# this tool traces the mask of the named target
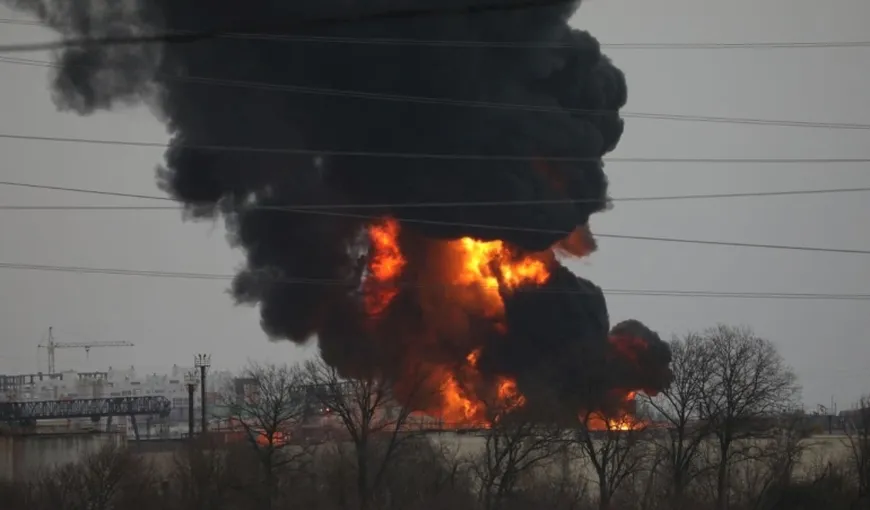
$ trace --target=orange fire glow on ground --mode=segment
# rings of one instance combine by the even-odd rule
[[[445,241],[445,246],[452,259],[457,261],[451,281],[458,286],[474,289],[484,302],[475,303],[487,317],[499,324],[504,315],[504,304],[501,294],[526,285],[543,285],[549,278],[549,262],[555,258],[553,251],[519,255],[501,241],[482,241],[467,237],[452,241]],[[372,251],[368,262],[369,277],[366,282],[365,307],[369,316],[376,316],[382,313],[398,293],[396,284],[406,264],[399,244],[400,224],[393,219],[387,218],[369,226],[368,233]],[[480,352],[476,350],[467,354],[465,363],[458,367],[439,367],[442,406],[438,413],[445,424],[488,427],[487,406],[475,391],[475,386],[483,383],[476,366]],[[515,380],[502,377],[495,381],[494,405],[502,412],[524,406],[525,398],[519,391]],[[610,429],[631,430],[636,424],[630,414],[610,422]],[[608,429],[608,422],[599,419],[600,424],[593,418],[589,428]],[[634,393],[630,393],[625,400],[634,400]]]

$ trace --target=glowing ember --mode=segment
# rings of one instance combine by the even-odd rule
[[[470,367],[476,368],[478,359],[480,354],[480,350],[473,350],[466,358],[468,362]]]
[[[524,405],[525,401],[525,397],[519,392],[515,381],[506,378],[502,378],[499,383],[498,390],[498,396],[501,401],[505,402],[509,410]]]

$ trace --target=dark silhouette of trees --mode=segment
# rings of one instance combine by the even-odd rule
[[[645,433],[646,426],[642,420],[625,426],[624,416],[617,414],[612,415],[598,411],[589,411],[580,416],[580,426],[574,429],[574,440],[593,469],[597,480],[600,510],[609,510],[613,497],[625,481],[648,468],[647,461],[651,459],[651,449]]]
[[[567,454],[566,447],[569,442],[563,429],[544,420],[542,416],[530,416],[517,406],[516,397],[509,397],[497,403],[493,401],[487,405],[487,417],[492,426],[481,432],[484,444],[482,452],[472,458],[469,468],[469,472],[477,489],[478,501],[483,510],[500,510],[523,489],[525,485],[536,475],[536,471],[554,467],[553,462],[559,454]]]
[[[849,449],[849,456],[858,489],[858,497],[866,503],[870,503],[870,397],[866,396],[859,399],[853,410],[847,413],[845,421],[847,438],[847,445]]]
[[[729,484],[729,467],[741,458],[743,452],[739,442],[759,436],[759,431],[766,429],[771,419],[793,407],[799,391],[794,373],[770,341],[757,336],[749,329],[720,325],[704,332],[703,342],[707,360],[700,419],[706,423],[716,440],[718,452],[716,486],[717,509],[724,510],[728,506]]]
[[[684,494],[687,487],[704,469],[702,460],[704,443],[710,434],[709,423],[700,420],[704,396],[704,388],[709,370],[711,351],[701,335],[691,333],[680,339],[675,339],[670,342],[672,357],[671,367],[673,374],[672,385],[653,398],[642,395],[640,398],[659,414],[668,426],[666,439],[656,441],[669,485],[668,499],[676,510],[682,509],[685,504]]]
[[[229,416],[236,427],[241,430],[245,440],[255,455],[262,471],[264,490],[262,508],[269,510],[278,496],[278,480],[281,472],[298,471],[306,464],[312,461],[311,447],[296,440],[306,412],[306,386],[305,375],[300,368],[283,365],[269,365],[250,364],[236,380],[240,383],[238,388],[228,388],[222,397],[229,411]]]
[[[234,496],[233,492],[241,489],[237,480],[232,475],[227,459],[227,453],[207,437],[201,437],[194,440],[176,453],[173,460],[172,479],[174,483],[176,503],[173,508],[189,510],[223,510],[229,508]]]
[[[112,446],[69,465],[56,466],[15,482],[0,482],[0,508],[35,510],[228,510],[303,508],[307,510],[502,510],[588,510],[592,508],[630,510],[850,510],[868,507],[870,492],[870,398],[864,398],[845,417],[845,437],[807,438],[811,424],[802,412],[788,412],[799,391],[793,374],[772,344],[745,329],[722,326],[672,341],[674,385],[653,398],[642,397],[641,415],[627,421],[623,412],[611,416],[593,410],[568,423],[525,411],[518,395],[488,406],[490,426],[474,431],[425,433],[416,426],[414,412],[433,400],[424,393],[426,373],[420,369],[420,388],[402,387],[398,396],[390,379],[377,374],[347,379],[319,359],[298,367],[250,365],[239,377],[241,391],[228,391],[223,399],[238,428],[225,438],[218,431],[194,441],[178,441],[174,461],[159,468],[148,463],[151,447]],[[827,450],[814,459],[815,446],[824,442]],[[660,418],[654,422],[642,415],[647,408]],[[317,438],[310,431],[333,431]],[[809,468],[814,460],[827,464]]]
[[[44,472],[25,489],[28,510],[114,510],[122,508],[133,510],[150,510],[163,504],[156,477],[150,467],[124,447],[115,445],[108,445],[97,452],[87,455],[79,462],[55,467]]]
[[[337,370],[321,359],[307,362],[304,367],[304,379],[309,391],[309,398],[318,404],[339,426],[343,433],[338,438],[338,449],[342,450],[342,441],[348,440],[352,446],[355,465],[357,503],[360,510],[371,510],[376,503],[375,497],[383,485],[391,463],[402,445],[413,434],[408,425],[409,419],[424,391],[425,371],[419,370],[419,379],[415,387],[406,387],[403,397],[393,393],[394,381],[380,374],[372,373],[359,375],[352,379],[342,377]]]

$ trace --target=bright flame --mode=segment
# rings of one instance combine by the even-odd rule
[[[486,426],[485,413],[485,405],[465,390],[453,372],[446,372],[441,386],[443,402],[443,407],[441,411],[442,417],[448,423],[458,423],[476,426]],[[467,364],[460,368],[468,381],[477,375],[476,367],[481,350],[474,350],[466,356]]]
[[[639,419],[627,411],[623,411],[619,416],[606,418],[602,413],[595,412],[589,414],[585,421],[585,425],[589,430],[602,431],[625,431],[642,430],[647,426],[647,422]],[[632,391],[627,393],[623,400],[627,403],[633,402],[636,396],[636,392]]]
[[[548,252],[518,257],[501,241],[481,241],[467,237],[446,243],[459,262],[453,281],[456,285],[479,288],[483,294],[483,310],[486,316],[500,320],[505,312],[501,292],[514,289],[522,285],[543,285],[550,276],[547,261],[553,256]],[[481,351],[475,350],[466,356],[467,363],[456,373],[448,372],[442,384],[444,403],[443,415],[445,420],[480,425],[486,425],[486,406],[473,391],[473,383],[480,379],[476,364]],[[519,391],[515,381],[503,377],[496,380],[496,403],[505,412],[525,405],[525,398]],[[464,390],[457,377],[464,381],[469,390]]]
[[[382,281],[394,278],[400,273],[405,263],[398,244],[399,223],[392,219],[386,219],[380,224],[372,225],[368,231],[373,248],[373,255],[370,263],[370,267],[375,278]]]
[[[480,377],[477,371],[477,362],[480,355],[480,350],[474,350],[466,356],[467,363],[455,372],[446,372],[441,386],[443,400],[442,417],[448,424],[458,424],[485,427],[489,426],[486,414],[487,408],[484,402],[472,391],[474,383],[480,381]],[[501,412],[508,412],[525,404],[525,398],[519,391],[515,381],[509,378],[499,377],[497,381],[496,398],[496,404]],[[459,382],[460,378],[467,383],[465,387]]]
[[[540,285],[545,284],[549,277],[547,260],[553,256],[548,252],[517,258],[502,241],[481,241],[467,237],[448,243],[449,248],[455,252],[462,262],[453,280],[456,285],[477,286],[482,290],[485,296],[485,315],[492,317],[501,315],[504,309],[500,289],[514,289],[525,284]]]
[[[481,426],[485,426],[485,420],[483,416],[485,409],[483,403],[469,397],[456,378],[453,373],[447,373],[441,388],[443,401],[443,407],[441,411],[442,418],[449,424],[467,424]]]
[[[459,287],[471,290],[468,303],[490,318],[500,330],[505,331],[503,294],[525,285],[541,286],[550,278],[549,268],[554,258],[553,250],[520,256],[502,241],[482,241],[466,237],[444,243],[453,261],[449,270],[453,272],[450,282]],[[485,381],[476,367],[482,351],[475,350],[467,354],[464,364],[458,367],[440,367],[436,380],[440,382],[442,401],[440,413],[445,423],[489,427],[485,398],[492,398],[503,413],[525,405],[525,396],[519,391],[516,381],[502,376],[492,381]],[[368,276],[364,284],[366,310],[370,316],[377,316],[385,310],[398,293],[396,283],[406,265],[399,243],[400,225],[395,219],[387,218],[369,226],[368,234],[371,245],[368,266]],[[587,427],[597,430],[633,430],[644,426],[627,410],[621,416],[606,419],[599,413],[593,413],[588,417]],[[621,355],[631,357],[639,347],[627,339],[612,339]],[[569,240],[578,246],[587,241],[580,232]],[[625,401],[634,401],[634,392],[628,392]]]
[[[372,280],[366,280],[370,288],[366,291],[365,302],[366,310],[371,315],[378,315],[386,308],[399,291],[392,283],[399,276],[406,263],[399,246],[398,239],[400,228],[396,220],[389,218],[377,224],[371,225],[368,230],[369,237],[371,244],[371,254],[368,266]]]

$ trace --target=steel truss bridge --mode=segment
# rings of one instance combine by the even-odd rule
[[[38,401],[24,401],[0,402],[0,421],[30,423],[37,420],[56,419],[89,418],[96,420],[103,417],[149,415],[169,416],[171,408],[171,403],[167,398],[160,396],[140,396],[136,397],[123,397]]]

